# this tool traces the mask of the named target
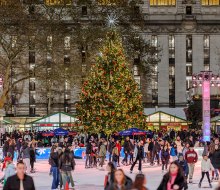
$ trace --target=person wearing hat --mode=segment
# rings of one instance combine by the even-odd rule
[[[192,179],[193,177],[195,164],[198,160],[198,155],[196,151],[194,149],[193,145],[191,144],[189,149],[185,154],[185,159],[188,165],[189,169],[189,183],[192,183]]]

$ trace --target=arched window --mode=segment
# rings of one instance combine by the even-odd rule
[[[220,0],[202,0],[202,2],[201,2],[203,6],[213,6],[218,5],[216,6],[220,5]]]
[[[150,0],[150,6],[175,6],[176,4],[176,0]]]

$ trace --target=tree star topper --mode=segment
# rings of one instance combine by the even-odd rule
[[[111,14],[107,16],[107,23],[108,27],[112,28],[117,26],[115,25],[118,25],[118,18],[115,14]]]

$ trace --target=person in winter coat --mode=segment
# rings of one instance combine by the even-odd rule
[[[130,173],[132,173],[133,169],[137,162],[138,160],[139,162],[139,168],[138,166],[139,173],[142,173],[142,161],[144,157],[144,154],[143,141],[140,141],[137,146],[137,153],[135,161],[132,165],[130,169]]]
[[[181,142],[180,136],[177,136],[175,143],[177,147],[177,154],[182,153],[182,148],[183,150],[182,144],[182,140]]]
[[[14,139],[10,139],[9,141],[9,145],[8,152],[10,152],[12,156],[12,161],[14,159],[14,155],[16,144],[15,145],[15,140]]]
[[[191,146],[187,152],[185,154],[185,159],[187,162],[189,169],[189,183],[192,183],[192,178],[193,178],[195,163],[198,161],[198,157],[197,152],[193,149],[195,148]]]
[[[51,151],[49,159],[49,165],[50,163],[53,178],[52,185],[51,189],[57,189],[59,184],[59,164],[58,155],[59,157],[57,150],[57,148],[54,144],[51,149]]]
[[[17,153],[17,160],[19,161],[21,158],[21,152],[22,142],[22,138],[19,138],[17,141],[16,145]]]
[[[160,144],[159,145],[158,141],[152,139],[151,145],[152,149],[151,156],[152,154],[151,159],[151,165],[154,165],[154,160],[156,156],[158,166],[160,164],[159,153],[161,149]]]
[[[164,146],[161,152],[161,156],[162,166],[162,173],[164,171],[164,167],[166,171],[167,170],[168,162],[169,164],[170,155],[169,150],[167,146]]]
[[[70,150],[69,148],[65,148],[65,149],[62,155],[59,160],[59,168],[61,173],[62,183],[64,186],[64,188],[67,182],[68,184],[70,180],[70,182],[72,187],[74,187],[74,183],[71,171],[73,171],[75,168],[75,164],[76,166],[73,154]]]
[[[107,165],[106,169],[108,172],[108,173],[105,177],[104,186],[104,190],[108,189],[110,185],[114,183],[114,174],[116,170],[116,169],[113,163],[111,162],[110,161]]]
[[[211,156],[210,154],[211,158],[210,157],[211,161],[211,162],[213,166],[216,170],[218,170],[219,173],[220,171],[220,146],[219,145],[215,145],[215,149],[211,154],[210,152]]]
[[[7,155],[7,153],[9,149],[9,144],[10,138],[8,137],[6,137],[6,140],[3,146],[3,157],[6,157]]]
[[[26,173],[29,174],[30,172],[30,146],[29,148],[30,144],[26,142],[25,143],[24,141],[21,149],[21,153],[23,161],[26,167]]]
[[[121,145],[118,139],[116,142],[116,146],[118,150],[118,154],[119,152],[118,157],[117,163],[118,161],[118,167],[120,167],[120,155],[121,149]]]
[[[170,155],[172,159],[172,161],[176,161],[177,159],[177,148],[176,144],[172,144],[171,150],[170,151]]]
[[[122,159],[122,164],[128,165],[128,156],[130,153],[132,147],[131,142],[129,137],[126,137],[126,139],[124,143],[124,152],[125,156],[123,160]]]
[[[181,167],[182,170],[184,175],[185,181],[185,185],[184,189],[188,189],[187,178],[188,178],[189,170],[187,162],[184,160],[184,158],[183,154],[179,154],[178,161],[177,161]]]
[[[15,175],[16,171],[15,173],[16,170],[15,165],[14,165],[12,160],[8,160],[10,161],[7,161],[7,164],[4,176],[4,184],[5,184],[8,178],[9,177]]]
[[[109,141],[108,146],[109,158],[109,162],[111,162],[112,158],[112,151],[115,146],[115,142],[114,138],[111,138]]]
[[[100,161],[99,165],[101,168],[99,169],[104,170],[103,167],[106,155],[107,150],[106,149],[106,142],[104,142],[104,139],[100,147],[99,153]]]
[[[6,158],[5,156],[3,162],[2,167],[2,171],[6,168],[7,164],[8,161],[12,161],[12,156],[10,152],[8,152],[6,156]]]
[[[114,147],[112,151],[112,163],[113,163],[115,168],[117,168],[117,163],[119,154],[118,149],[117,147]]]
[[[30,146],[30,161],[31,171],[29,172],[34,173],[35,173],[34,168],[34,164],[36,161],[36,153],[38,155],[35,148],[35,143],[31,143]]]
[[[115,171],[114,176],[114,182],[105,190],[131,190],[132,188],[132,183],[133,185],[131,178],[130,178],[124,174],[123,170],[121,169],[119,169]]]
[[[205,175],[206,175],[209,183],[210,188],[212,188],[211,181],[209,176],[209,172],[210,170],[214,170],[214,169],[211,163],[210,158],[209,160],[207,155],[204,155],[202,160],[201,165],[202,176],[201,178],[198,186],[200,187],[198,188],[201,188],[201,184]]]
[[[86,146],[86,155],[85,168],[89,168],[92,167],[92,161],[91,157],[92,151],[92,141],[89,141]]]
[[[186,161],[185,159],[184,161],[184,156],[181,154],[180,154],[177,161],[178,161],[179,165],[182,167],[182,171],[183,171],[185,177],[187,177],[189,173],[189,170],[188,165]]]
[[[189,143],[185,143],[183,147],[182,153],[184,158],[185,158],[185,153],[189,150],[190,144]]]
[[[181,171],[181,167],[176,160],[170,164],[169,172],[164,175],[162,180],[157,190],[183,190],[185,186],[185,181],[182,170]]]

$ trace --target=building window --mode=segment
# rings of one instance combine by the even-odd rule
[[[36,95],[35,96],[35,91],[31,92],[30,91],[29,104],[31,105],[35,105]]]
[[[212,5],[210,6],[216,5],[220,5],[220,1],[218,0],[202,0],[202,4],[203,6],[207,6]]]
[[[192,76],[192,66],[186,66],[186,76]]]
[[[169,75],[171,76],[175,76],[175,67],[173,66],[169,66]]]
[[[186,89],[189,90],[192,86],[192,79],[187,79],[186,82]]]
[[[36,110],[36,108],[34,107],[30,107],[29,110],[29,115],[31,116],[35,116]]]
[[[152,35],[151,38],[151,43],[153,47],[157,48],[158,46],[158,39],[157,35]]]
[[[35,52],[33,51],[29,51],[29,63],[35,63]]]
[[[71,5],[72,4],[72,0],[45,0],[45,4],[49,6],[54,6],[59,5],[57,6],[62,5]]]
[[[150,6],[175,6],[176,4],[176,0],[150,0]]]
[[[169,89],[175,89],[175,79],[173,78],[169,78]]]
[[[82,16],[86,16],[87,14],[87,6],[82,6]]]
[[[174,35],[169,35],[169,45],[168,43],[169,47],[169,64],[175,64],[175,40]]]
[[[209,67],[210,63],[210,36],[208,35],[204,35],[204,67],[207,66]]]
[[[70,48],[70,38],[71,37],[67,36],[64,38],[64,46],[65,50],[69,50]]]
[[[192,62],[192,35],[187,35],[186,38],[186,62]]]

